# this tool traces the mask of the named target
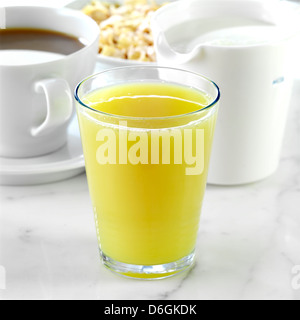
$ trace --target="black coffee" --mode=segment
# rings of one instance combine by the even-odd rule
[[[67,55],[71,54],[81,49],[85,46],[78,38],[65,34],[53,31],[34,29],[23,29],[6,29],[0,30],[0,50],[31,50],[48,52],[60,54]]]

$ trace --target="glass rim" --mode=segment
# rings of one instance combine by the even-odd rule
[[[184,117],[189,116],[195,115],[201,112],[212,108],[219,102],[221,95],[220,90],[218,86],[215,82],[204,76],[200,74],[182,69],[170,67],[160,66],[148,66],[137,65],[133,66],[127,66],[108,69],[95,74],[88,77],[81,81],[76,87],[74,94],[76,101],[82,106],[96,113],[101,115],[119,119],[128,120],[161,120],[176,119]],[[171,70],[189,74],[205,80],[214,86],[217,91],[216,98],[207,106],[202,107],[202,108],[195,111],[178,115],[171,116],[157,117],[145,117],[123,116],[109,113],[98,110],[91,107],[82,102],[81,98],[79,96],[79,90],[84,84],[90,80],[95,79],[104,74],[115,71],[122,70],[129,70],[134,69],[157,70],[161,69],[162,70]],[[199,89],[193,88],[197,90]]]

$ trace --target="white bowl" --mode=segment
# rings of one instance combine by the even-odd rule
[[[137,65],[154,65],[157,63],[155,62],[144,62],[135,60],[131,60],[123,59],[119,58],[109,57],[99,54],[97,60],[97,71],[103,71],[107,69],[111,69],[111,68],[128,66]],[[87,4],[91,3],[92,0],[75,0],[67,5],[66,7],[77,10],[80,10],[84,8]],[[175,0],[156,0],[157,4],[158,3],[164,4],[162,3],[177,1]],[[102,0],[105,2],[118,3],[122,3],[122,0]]]

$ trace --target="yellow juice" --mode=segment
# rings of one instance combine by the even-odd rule
[[[79,106],[78,113],[86,164],[87,174],[101,250],[107,256],[113,260],[128,264],[141,265],[159,265],[177,261],[191,254],[195,248],[202,203],[205,191],[208,167],[217,113],[217,109],[206,109],[198,113],[194,112],[212,103],[212,98],[206,94],[191,88],[177,85],[150,82],[148,83],[131,83],[104,88],[88,94],[82,100],[90,109]],[[193,165],[184,162],[184,153],[186,141],[184,137],[186,130],[192,134],[192,150],[194,155],[197,147],[197,130],[202,132],[201,153],[203,164],[200,174],[194,174],[186,169],[193,169]],[[164,156],[163,139],[169,132],[176,132],[179,143],[175,148],[175,138],[171,136],[169,145],[170,161]],[[101,132],[110,133],[116,137],[110,141],[117,151],[103,149],[110,139],[109,134],[104,140]],[[158,156],[153,151],[154,142],[153,134],[160,133]],[[112,163],[99,161],[100,150]],[[180,164],[180,151],[182,151],[182,164]],[[191,115],[179,117],[185,114]],[[143,135],[135,139],[139,134]],[[134,160],[129,158],[135,156]]]

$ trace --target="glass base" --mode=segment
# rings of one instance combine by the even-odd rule
[[[180,273],[189,269],[194,265],[195,261],[195,252],[193,252],[189,255],[177,261],[170,263],[159,265],[152,265],[148,266],[140,265],[135,265],[123,263],[114,260],[107,256],[100,250],[100,253],[104,266],[108,269],[120,275],[130,278],[138,279],[143,280],[156,280],[163,279],[174,276]]]

